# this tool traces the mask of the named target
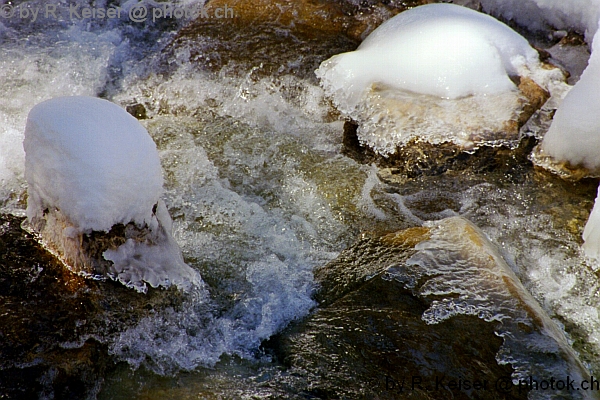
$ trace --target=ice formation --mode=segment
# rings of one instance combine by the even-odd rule
[[[78,272],[91,275],[106,274],[144,292],[147,283],[153,286],[168,286],[172,283],[182,286],[200,281],[198,275],[184,263],[180,251],[170,234],[171,220],[165,207],[160,200],[163,179],[160,161],[155,144],[143,126],[123,109],[108,101],[88,96],[69,96],[47,100],[33,107],[28,116],[23,144],[25,151],[25,176],[28,183],[28,197],[27,214],[30,225],[41,237],[45,244],[61,258],[66,265]],[[112,232],[116,225],[124,226],[121,232]]]
[[[555,162],[567,162],[574,167],[582,167],[588,170],[585,175],[599,176],[600,172],[600,158],[598,154],[600,149],[600,119],[598,115],[597,108],[600,103],[600,38],[596,34],[592,46],[592,53],[588,64],[579,81],[566,96],[557,110],[551,125],[534,157],[538,164],[545,165],[544,157],[549,157]]]
[[[595,201],[595,203],[584,229],[583,236],[584,243],[582,248],[587,257],[592,260],[594,264],[600,263],[600,186],[598,189],[598,195]]]
[[[507,26],[491,17],[464,7],[448,4],[429,4],[406,11],[380,25],[355,51],[337,55],[322,63],[316,72],[327,94],[342,113],[359,123],[359,139],[382,155],[393,153],[397,145],[402,145],[415,137],[435,143],[449,141],[467,148],[474,147],[473,143],[494,133],[506,131],[506,125],[518,119],[523,100],[511,78],[515,76],[530,77],[543,88],[549,75],[541,69],[537,53],[526,40]],[[502,142],[493,138],[489,141]]]
[[[407,282],[409,289],[418,290],[418,296],[430,296],[433,300],[422,317],[427,324],[436,324],[457,315],[474,315],[487,321],[499,321],[497,335],[504,338],[504,343],[497,356],[499,363],[511,364],[514,369],[513,378],[523,379],[531,375],[568,372],[579,377],[589,374],[568,342],[563,332],[525,288],[495,246],[477,226],[462,217],[452,217],[430,223],[429,239],[416,245],[417,252],[405,262],[410,268],[410,276],[406,277],[404,268],[391,268],[387,271],[393,278]],[[538,359],[544,353],[553,355],[555,362],[537,366],[532,360]]]
[[[600,166],[599,152],[600,148],[600,119],[597,112],[597,107],[600,102],[600,38],[596,37],[593,44],[593,51],[588,66],[582,75],[580,80],[567,95],[557,110],[550,128],[544,137],[541,147],[542,151],[557,160],[565,160],[576,166],[582,166],[597,173]]]

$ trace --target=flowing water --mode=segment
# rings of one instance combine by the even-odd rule
[[[498,247],[512,269],[551,317],[561,325],[592,372],[598,372],[600,348],[600,281],[595,270],[587,265],[580,251],[581,233],[596,194],[596,182],[567,183],[535,169],[524,159],[515,161],[509,169],[451,172],[399,182],[381,179],[375,166],[361,164],[341,154],[343,124],[325,97],[312,71],[327,57],[355,46],[352,41],[328,36],[296,36],[286,28],[239,29],[225,20],[205,24],[201,30],[182,29],[191,19],[160,18],[133,23],[128,14],[135,2],[95,1],[95,8],[123,7],[122,18],[86,19],[69,15],[67,2],[55,3],[67,14],[24,18],[22,10],[45,6],[34,0],[17,4],[2,2],[2,12],[15,11],[0,21],[0,87],[4,94],[0,103],[3,125],[0,131],[0,212],[23,217],[26,203],[22,141],[26,115],[34,104],[54,96],[82,94],[103,97],[146,116],[141,121],[157,144],[165,176],[164,200],[174,221],[174,237],[183,250],[185,261],[200,272],[206,286],[182,298],[177,306],[163,306],[111,332],[89,332],[78,340],[59,343],[62,348],[80,348],[88,337],[104,345],[117,366],[105,377],[98,398],[153,398],[287,396],[284,369],[263,351],[261,343],[315,308],[313,269],[330,261],[367,231],[383,233],[420,225],[428,221],[460,215],[474,222]],[[189,0],[178,4],[183,8],[202,4]],[[146,2],[148,9],[159,8],[159,3]]]

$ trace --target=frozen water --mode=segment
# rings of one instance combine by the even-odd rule
[[[337,55],[324,62],[318,70],[317,74],[326,90],[332,97],[341,111],[348,113],[356,106],[364,92],[371,84],[376,83],[402,90],[454,99],[475,94],[492,94],[516,89],[508,76],[526,74],[526,68],[536,68],[539,62],[537,54],[524,38],[505,25],[493,18],[464,7],[447,4],[433,4],[418,7],[402,13],[387,21],[369,35],[356,51]]]
[[[593,264],[597,267],[600,262],[600,186],[598,195],[583,232],[583,237],[584,243],[582,247],[585,254],[591,259]]]
[[[515,378],[524,379],[532,375],[556,374],[565,371],[580,377],[588,374],[562,332],[524,287],[497,249],[476,226],[459,216],[429,223],[432,227],[430,239],[420,243],[414,248],[418,251],[407,262],[415,279],[424,283],[418,288],[420,296],[436,296],[421,318],[429,324],[434,324],[456,315],[474,315],[487,321],[498,321],[497,335],[504,338],[504,344],[497,357],[499,362],[513,364]],[[555,363],[548,362],[544,365],[535,365],[541,354],[560,354]],[[537,326],[541,331],[516,328],[513,324],[521,324],[532,327]],[[391,268],[390,272],[393,277],[395,272]]]
[[[42,217],[45,209],[59,209],[80,232],[99,231],[109,231],[114,224],[134,222],[139,225],[151,225],[153,214],[152,209],[157,203],[162,191],[162,171],[156,146],[143,126],[132,116],[114,103],[101,99],[82,96],[53,98],[37,105],[29,112],[23,145],[26,153],[25,173],[28,184],[28,202],[27,215],[30,220]]]
[[[411,139],[433,143],[451,142],[466,150],[474,150],[482,144],[493,146],[516,144],[518,134],[511,124],[516,124],[526,101],[512,81],[513,76],[528,77],[544,89],[549,89],[550,83],[563,78],[558,70],[551,71],[542,69],[537,53],[524,38],[504,24],[489,16],[464,7],[448,4],[430,4],[406,11],[387,21],[369,35],[356,51],[337,55],[323,62],[316,72],[324,89],[344,116],[352,119],[359,124],[358,139],[383,156],[395,153],[398,146],[406,145]]]
[[[146,292],[148,283],[152,287],[176,285],[182,289],[201,282],[197,273],[184,263],[180,250],[171,235],[172,223],[166,207],[160,199],[163,181],[161,164],[155,144],[144,127],[132,116],[114,103],[98,98],[82,96],[69,96],[47,100],[35,106],[29,113],[23,145],[25,150],[25,174],[28,184],[28,200],[27,215],[33,229],[39,232],[43,241],[74,271],[89,274],[104,273],[139,291]],[[109,232],[114,225],[131,223],[146,231],[142,238],[130,228],[125,229],[125,242],[116,248],[109,248],[102,253],[103,259],[112,262],[106,271],[87,268],[96,265],[82,249],[82,235],[97,231]]]
[[[600,38],[597,34],[593,42],[591,55],[588,66],[583,73],[579,81],[566,96],[557,110],[550,128],[544,137],[541,146],[542,153],[551,157],[557,161],[567,161],[574,166],[582,166],[590,170],[592,174],[597,175],[600,171],[600,158],[597,154],[600,150],[600,118],[597,112],[597,106],[600,102]]]

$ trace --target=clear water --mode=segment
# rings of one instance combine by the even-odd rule
[[[174,221],[174,234],[188,264],[200,272],[208,290],[190,295],[180,309],[162,309],[116,336],[102,338],[115,358],[126,363],[106,381],[105,399],[132,394],[162,398],[167,392],[184,398],[206,393],[262,395],[260,383],[278,376],[278,368],[261,359],[260,343],[315,307],[312,269],[333,259],[364,231],[388,232],[455,215],[464,216],[480,227],[496,245],[524,285],[562,327],[593,371],[598,371],[597,356],[600,352],[600,286],[597,276],[580,255],[580,235],[597,190],[593,182],[570,184],[528,168],[511,177],[503,174],[450,173],[442,177],[425,177],[399,185],[382,182],[374,166],[362,165],[340,154],[342,126],[312,74],[300,73],[286,57],[286,67],[266,74],[264,64],[255,65],[251,53],[243,54],[217,71],[201,68],[193,46],[184,41],[162,53],[185,21],[165,20],[136,24],[127,19],[98,21],[56,21],[51,18],[32,21],[12,18],[0,20],[0,87],[4,94],[0,102],[0,211],[22,215],[26,204],[23,166],[22,133],[29,108],[44,99],[67,94],[100,95],[121,105],[144,104],[149,118],[142,121],[158,145],[165,178],[165,202]],[[210,37],[195,46],[213,46]],[[159,377],[179,372],[178,378]]]

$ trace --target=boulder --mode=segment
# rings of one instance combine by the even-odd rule
[[[343,152],[360,162],[374,162],[383,168],[392,168],[395,173],[410,179],[420,175],[436,175],[451,170],[471,169],[477,171],[509,167],[528,162],[527,158],[536,142],[531,138],[522,136],[521,129],[534,114],[543,106],[551,95],[530,78],[515,78],[518,82],[519,96],[504,94],[483,99],[470,97],[452,100],[438,99],[424,95],[408,95],[403,98],[383,88],[373,87],[366,106],[361,109],[368,111],[361,123],[347,121],[344,129]],[[382,155],[372,150],[368,143],[375,141],[384,132],[398,132],[411,138],[403,145],[398,145],[392,154]],[[497,114],[497,105],[503,102],[507,103],[501,114]]]
[[[561,331],[526,290],[495,248],[478,228],[465,219],[454,217],[436,222],[430,227],[418,227],[379,237],[364,237],[332,262],[316,270],[315,275],[321,286],[318,296],[320,307],[307,318],[289,328],[270,343],[275,352],[290,369],[289,373],[306,396],[325,398],[502,399],[526,399],[534,388],[530,382],[590,376]],[[570,396],[579,399],[582,393],[571,391]],[[534,390],[531,399],[540,394]]]
[[[0,398],[21,399],[46,398],[95,398],[107,373],[114,367],[114,361],[108,353],[109,343],[126,328],[153,314],[154,310],[169,307],[181,307],[182,293],[174,288],[163,290],[150,289],[147,294],[140,294],[112,281],[105,282],[87,279],[68,271],[49,253],[35,241],[32,235],[21,229],[22,218],[0,214]]]

